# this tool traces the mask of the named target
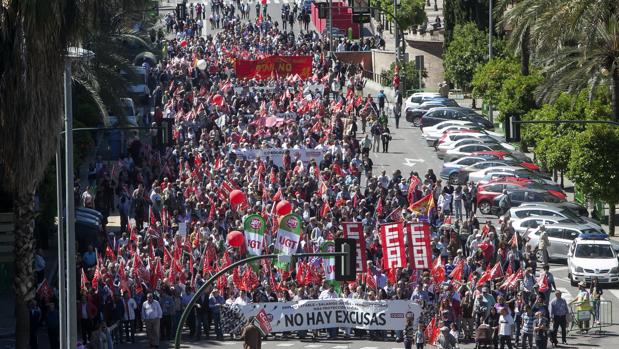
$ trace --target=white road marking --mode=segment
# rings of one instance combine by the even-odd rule
[[[324,346],[321,344],[309,344],[311,345],[306,345],[305,348],[318,348]]]
[[[294,345],[294,343],[279,343],[281,344],[277,344],[276,346],[281,347],[289,347]]]
[[[607,289],[605,290],[604,291],[604,292],[608,292],[614,296],[615,297],[619,299],[619,290],[615,289]]]
[[[349,347],[350,346],[340,345],[336,345],[338,346],[333,346],[332,349],[348,349]]]
[[[359,348],[362,349],[378,349],[378,347],[361,347],[363,348]]]

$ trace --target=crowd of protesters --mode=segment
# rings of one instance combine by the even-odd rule
[[[404,331],[326,330],[326,336],[403,341],[407,347],[432,342],[446,349],[475,339],[478,327],[488,325],[491,331],[490,344],[512,347],[512,341],[524,348],[545,348],[549,334],[561,326],[564,342],[567,308],[558,291],[552,303],[550,293],[557,288],[547,265],[538,268],[536,257],[505,219],[497,225],[479,221],[472,206],[464,202],[464,213],[453,197],[465,198],[476,191],[474,183],[456,188],[439,180],[433,173],[374,172],[371,156],[378,152],[388,130],[384,99],[377,105],[371,96],[363,96],[362,67],[343,63],[326,53],[329,44],[315,33],[295,34],[281,31],[268,17],[249,22],[230,15],[218,34],[204,37],[184,30],[164,44],[165,57],[148,72],[158,86],[153,93],[154,124],[166,118],[174,119],[174,146],[162,147],[145,138],[133,138],[124,157],[116,163],[96,162],[86,190],[76,198],[80,205],[98,208],[106,217],[115,213],[121,216],[121,231],[103,234],[86,246],[80,246],[77,258],[80,297],[77,308],[82,344],[95,348],[112,348],[115,343],[134,342],[138,332],[145,331],[150,348],[173,338],[182,312],[196,291],[214,272],[243,257],[246,250],[229,246],[225,238],[231,230],[242,230],[243,218],[257,212],[268,222],[265,253],[272,253],[277,218],[273,207],[281,200],[288,200],[303,222],[299,252],[316,252],[324,241],[342,236],[342,222],[362,222],[369,270],[354,283],[328,283],[320,264],[302,275],[297,267],[282,271],[267,261],[261,264],[258,273],[244,267],[218,280],[199,299],[185,327],[188,336],[196,340],[238,338],[238,333],[223,333],[222,305],[346,297],[370,300],[404,299],[419,303],[423,310],[418,328],[408,321]],[[431,228],[433,263],[427,270],[384,270],[378,224],[395,221],[415,221],[425,217]],[[265,80],[235,78],[234,59],[255,59],[276,55],[311,55],[313,76],[305,80],[295,76],[274,76]],[[271,158],[243,159],[241,150],[286,148],[280,166]],[[322,160],[305,163],[294,156],[296,149],[318,149],[324,152]],[[230,183],[246,195],[243,205],[233,206],[221,188]],[[429,195],[433,203],[424,214],[411,208],[412,204]],[[322,337],[321,331],[273,334],[286,337]],[[589,290],[582,286],[580,300],[588,302]],[[282,116],[276,124],[265,125],[265,118]],[[184,26],[172,18],[171,30]],[[205,70],[196,66],[201,59],[207,62]],[[196,8],[197,19],[205,10]],[[320,84],[322,89],[306,89]]]

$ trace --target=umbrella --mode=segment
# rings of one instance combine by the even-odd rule
[[[152,66],[156,65],[158,60],[156,56],[156,55],[151,52],[147,51],[145,51],[135,56],[134,63],[137,66],[141,66],[145,59],[151,66]]]

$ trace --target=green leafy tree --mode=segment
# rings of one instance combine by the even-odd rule
[[[535,107],[535,90],[543,79],[539,74],[533,72],[529,75],[523,75],[518,72],[518,73],[505,80],[502,86],[497,106],[501,113],[497,119],[500,121],[502,120],[502,115],[524,115]]]
[[[615,225],[615,206],[619,199],[619,174],[617,170],[619,166],[619,131],[615,128],[597,125],[589,128],[575,138],[569,162],[569,175],[588,197],[606,202],[610,206],[608,222],[610,235],[614,237]]]
[[[536,0],[524,0],[518,2],[513,9],[507,12],[506,16],[510,19],[508,23],[513,28],[512,32],[517,36],[526,32],[530,35],[531,53],[540,67],[545,78],[538,90],[540,100],[549,101],[555,100],[562,91],[574,94],[583,89],[593,90],[602,85],[607,86],[612,99],[612,118],[619,121],[619,7],[616,0],[584,1],[580,0],[550,0],[541,2]]]
[[[456,37],[455,30],[456,26],[465,24],[471,22],[481,31],[487,31],[489,26],[488,19],[488,1],[472,1],[450,0],[444,0],[443,5],[444,27],[445,27],[444,36],[444,41],[446,49],[450,45],[452,40]]]
[[[397,23],[401,27],[399,28],[400,34],[414,26],[420,25],[428,20],[425,11],[425,0],[401,0],[400,4],[395,15]],[[384,12],[389,19],[393,21],[394,7],[394,2],[391,0],[381,0],[377,2],[377,6]],[[406,45],[404,44],[404,40],[400,40],[402,49],[402,52],[405,52]]]
[[[497,58],[489,61],[483,65],[478,66],[473,76],[472,85],[472,92],[474,97],[481,98],[486,102],[494,105],[498,104],[504,81],[516,74],[518,74],[518,63],[514,59],[504,58]]]
[[[454,38],[445,52],[443,58],[443,63],[445,70],[445,76],[451,82],[465,90],[469,90],[473,77],[473,75],[478,65],[486,62],[488,58],[487,47],[487,38],[483,31],[479,30],[474,23],[470,22],[465,24],[456,26],[454,32]]]

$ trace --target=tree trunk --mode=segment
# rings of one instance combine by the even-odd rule
[[[608,203],[609,207],[609,215],[608,219],[609,231],[609,235],[614,237],[615,233],[615,203]]]
[[[530,49],[530,32],[528,26],[523,34],[522,38],[521,47],[521,65],[520,69],[523,76],[528,76],[529,74]]]
[[[612,92],[611,90],[612,100],[613,118],[616,122],[617,121],[619,120],[619,69],[615,68],[614,67],[612,74],[612,82],[611,86]]]
[[[561,171],[560,176],[560,182],[561,188],[565,189],[563,188],[565,188],[564,185],[564,171]]]
[[[34,190],[17,193],[14,204],[15,214],[15,273],[14,277],[16,325],[16,348],[21,349],[29,348],[29,340],[30,324],[28,304],[35,298],[35,284],[33,268],[33,260],[35,240],[33,235],[35,219],[34,204]]]
[[[552,169],[552,174],[554,183],[555,182],[557,182],[558,176],[557,171],[556,169]]]

